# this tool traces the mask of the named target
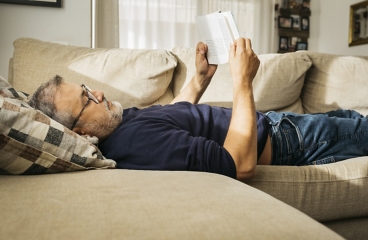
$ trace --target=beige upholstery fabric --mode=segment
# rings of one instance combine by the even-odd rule
[[[356,110],[364,115],[368,115],[367,95],[368,91],[368,57],[348,56],[341,56],[329,54],[313,53],[313,52],[308,53],[313,63],[313,66],[308,72],[306,79],[304,88],[301,97],[303,101],[303,105],[307,113],[320,112],[324,112],[341,108],[344,109],[352,109]]]
[[[330,164],[298,167],[288,166],[257,166],[256,175],[254,179],[247,184],[261,190],[298,209],[315,219],[319,221],[328,221],[355,217],[368,216],[368,193],[367,189],[368,183],[368,157],[361,157]]]
[[[8,76],[8,78],[7,78],[9,82],[13,82],[13,59],[12,57],[9,61]]]
[[[368,235],[368,218],[350,218],[352,219],[344,220],[340,220],[328,222],[324,222],[323,224],[329,228],[342,236],[347,239],[356,240],[366,240]]]
[[[11,82],[16,89],[32,94],[41,83],[45,82],[58,74],[67,81],[80,84],[84,83],[93,89],[103,89],[108,99],[119,101],[125,107],[146,107],[158,102],[165,103],[170,102],[172,98],[172,91],[169,87],[174,69],[177,64],[177,60],[170,52],[162,50],[113,49],[94,49],[72,46],[68,46],[26,38],[21,38],[14,41],[13,70],[13,82]]]
[[[261,62],[260,67],[254,80],[254,95],[257,110],[265,112],[270,110],[279,111],[291,111],[300,113],[304,113],[301,102],[299,97],[304,83],[304,79],[306,72],[310,67],[312,63],[305,52],[298,52],[291,54],[272,54],[258,55]],[[210,85],[204,94],[200,102],[220,106],[231,107],[232,97],[232,82],[228,64],[220,65]],[[178,67],[175,69],[173,91],[175,96],[179,94],[182,89],[188,84],[195,72],[195,49],[183,48],[178,47],[173,49],[173,53],[178,57]]]
[[[332,231],[298,211],[264,193],[235,180],[219,175],[195,172],[173,172],[114,170],[95,170],[86,172],[32,176],[0,176],[0,192],[5,193],[0,195],[2,219],[0,226],[1,237],[5,239],[202,239],[293,239],[342,239]]]

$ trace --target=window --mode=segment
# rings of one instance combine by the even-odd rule
[[[251,39],[253,44],[254,49],[257,54],[273,52],[279,46],[274,46],[276,42],[274,23],[275,16],[274,5],[278,0],[116,0],[118,7],[118,20],[115,20],[115,26],[112,26],[111,21],[107,24],[98,24],[99,28],[99,37],[103,38],[110,37],[111,33],[118,29],[118,42],[120,48],[130,48],[163,49],[172,50],[175,46],[195,47],[197,42],[201,40],[196,26],[195,17],[198,15],[203,15],[220,10],[223,11],[232,11],[239,30],[240,35]],[[103,8],[107,9],[102,15],[99,13],[99,22],[115,16],[110,11],[115,11],[114,7],[100,6],[109,4],[114,1],[99,1],[99,8]],[[105,30],[101,28],[110,28],[110,32]]]

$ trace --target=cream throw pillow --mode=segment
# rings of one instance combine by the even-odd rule
[[[364,115],[368,115],[368,57],[350,56],[341,56],[337,55],[316,53],[310,52],[309,55],[313,63],[313,67],[308,71],[303,92],[301,96],[306,113],[325,112],[337,109],[352,109],[357,111]]]
[[[13,68],[13,81],[10,83],[17,89],[31,94],[36,90],[38,86],[52,78],[57,74],[64,78],[68,82],[73,82],[79,84],[83,83],[94,89],[98,89],[103,91],[108,99],[120,102],[124,108],[133,106],[138,107],[146,107],[156,103],[165,103],[170,102],[173,97],[170,85],[174,69],[177,64],[177,60],[169,51],[159,50],[117,49],[93,49],[84,47],[68,46],[27,38],[19,38],[14,43]]]

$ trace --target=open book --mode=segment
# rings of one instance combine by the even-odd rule
[[[202,37],[204,42],[208,45],[207,57],[209,64],[223,64],[228,62],[230,46],[236,39],[240,37],[237,27],[232,14],[229,10],[228,12],[217,12],[202,16],[197,16],[196,18],[197,26]]]

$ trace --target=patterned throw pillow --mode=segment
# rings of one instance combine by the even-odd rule
[[[21,92],[16,91],[1,75],[0,77],[0,97],[5,97],[18,99],[26,101],[28,96],[28,94]]]
[[[12,88],[9,83],[0,77],[0,174],[34,174],[51,173],[84,170],[98,168],[114,168],[116,165],[116,161],[105,159],[97,147],[90,143],[85,139],[42,113],[29,106],[26,101],[26,94],[19,92]]]

